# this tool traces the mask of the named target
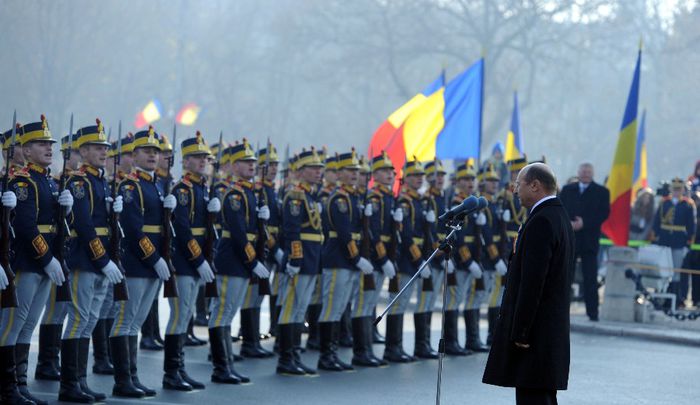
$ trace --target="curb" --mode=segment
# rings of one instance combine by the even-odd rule
[[[572,320],[570,327],[571,332],[609,336],[636,338],[651,341],[683,345],[696,347],[700,347],[700,333],[688,331],[670,330],[657,329],[630,325],[618,324],[595,323],[586,321],[580,322]]]

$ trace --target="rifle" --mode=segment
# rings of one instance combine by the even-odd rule
[[[0,239],[0,263],[3,267],[8,281],[8,287],[0,293],[0,307],[5,308],[13,308],[18,306],[14,281],[15,275],[11,268],[10,259],[10,241],[12,232],[10,220],[11,209],[2,206],[1,210],[0,229],[1,234]],[[16,139],[17,124],[16,121],[16,110],[13,115],[13,120],[10,145],[8,146],[5,165],[5,172],[2,181],[2,192],[8,191],[9,175],[12,160],[14,156],[14,146]]]
[[[66,209],[59,205],[56,218],[56,235],[54,239],[52,252],[55,258],[57,259],[61,266],[65,281],[62,285],[56,287],[56,302],[67,302],[72,301],[69,278],[69,269],[65,260],[66,246],[70,232],[68,224],[66,220]],[[61,175],[59,181],[58,196],[66,189],[67,178],[67,163],[70,159],[72,149],[74,145],[73,138],[73,114],[71,114],[69,129],[69,144],[63,149],[63,162]]]
[[[270,238],[267,228],[267,221],[257,217],[257,237],[255,246],[256,256],[261,263],[266,264],[268,253],[267,243]],[[265,163],[262,168],[261,187],[256,191],[257,207],[260,208],[265,205],[265,200],[264,183],[266,179],[269,167],[269,160],[271,144],[268,138]],[[269,279],[261,279],[253,276],[251,280],[252,284],[258,283],[258,295],[262,296],[271,294]],[[255,188],[256,181],[254,176],[252,182]],[[258,151],[259,149],[256,145]]]
[[[171,243],[174,235],[174,231],[171,220],[173,210],[164,208],[163,211],[162,228],[162,238],[160,248],[160,254],[169,267],[170,278],[164,282],[164,298],[175,298],[179,295],[175,278],[176,271],[171,259]],[[173,144],[173,152],[171,156],[168,160],[168,168],[167,173],[168,181],[165,185],[164,190],[164,195],[167,196],[171,193],[171,171],[174,164],[176,141],[176,124],[174,124],[172,146]]]
[[[360,255],[370,261],[372,261],[371,254],[371,241],[370,218],[363,213],[362,220],[362,237],[360,249]],[[373,291],[376,289],[376,285],[373,273],[363,275],[363,291]],[[369,204],[369,182],[371,174],[371,166],[370,169],[370,173],[367,174],[365,181],[365,192],[363,197],[364,205]],[[370,164],[372,152],[370,150]]]
[[[399,269],[397,264],[398,254],[398,250],[402,242],[401,233],[401,228],[402,224],[394,221],[392,217],[392,232],[390,236],[389,248],[387,250],[387,254],[389,258],[395,266],[396,274],[389,282],[388,293],[398,293],[400,289],[399,282]],[[394,210],[403,208],[397,207],[398,199],[394,197]],[[403,179],[399,180],[401,186],[403,183]]]
[[[214,242],[220,238],[216,229],[216,221],[219,213],[207,212],[205,233],[205,237],[203,247],[203,251],[205,258],[209,263],[215,273],[214,262]],[[211,183],[208,192],[210,202],[216,195],[216,190],[215,186],[220,168],[220,163],[224,149],[223,140],[223,131],[220,131],[219,142],[219,148],[217,152],[216,160],[213,164],[213,171]],[[219,294],[216,280],[205,284],[205,298],[218,298]]]
[[[109,222],[110,226],[109,253],[110,257],[119,269],[124,277],[121,281],[113,286],[113,291],[114,301],[128,301],[129,297],[128,288],[126,282],[126,275],[120,259],[121,253],[120,243],[124,235],[123,230],[119,222],[119,213],[111,209]],[[120,163],[122,139],[121,136],[122,130],[121,121],[119,121],[118,128],[117,150],[113,159],[113,177],[111,181],[111,196],[113,205],[117,197],[117,183],[118,167]]]

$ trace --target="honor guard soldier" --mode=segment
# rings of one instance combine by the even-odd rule
[[[424,170],[423,165],[414,157],[414,161],[406,161],[403,170],[403,188],[399,196],[398,206],[402,211],[401,241],[398,254],[398,261],[397,288],[390,293],[391,300],[404,287],[419,268],[425,263],[421,249],[423,241],[423,227],[426,220],[425,206],[418,191],[423,184]],[[403,316],[408,306],[413,289],[412,285],[396,303],[387,316],[386,333],[386,345],[384,355],[385,361],[402,363],[414,361],[415,358],[407,354],[403,348]],[[425,265],[420,276],[424,279],[430,277],[430,269]]]
[[[233,354],[230,335],[232,319],[242,304],[245,297],[245,293],[251,277],[269,278],[269,271],[257,258],[253,245],[257,237],[256,218],[269,219],[269,209],[265,206],[257,211],[257,202],[252,181],[255,174],[256,157],[245,138],[242,143],[233,146],[229,160],[233,167],[234,174],[238,179],[223,199],[221,238],[217,246],[215,265],[220,275],[217,279],[219,297],[212,300],[209,333],[213,367],[212,382],[231,384],[248,383],[251,379],[236,372],[233,365]]]
[[[15,131],[16,135],[13,147],[12,161],[10,162],[10,176],[13,176],[15,171],[22,169],[26,163],[23,155],[20,141],[19,132],[21,126],[18,122],[16,125]],[[2,148],[3,162],[6,162],[9,147],[12,143],[12,129],[11,129],[2,134]],[[2,170],[4,176],[5,165],[4,163]]]
[[[500,199],[498,198],[501,181],[499,174],[493,165],[488,165],[484,174],[485,183],[483,196],[488,200],[488,209],[484,210],[487,220],[488,228],[491,232],[492,244],[488,245],[486,250],[487,254],[482,261],[485,270],[484,277],[485,288],[488,294],[486,299],[489,310],[488,322],[489,321],[487,341],[488,346],[488,336],[492,336],[498,316],[497,308],[499,308],[503,293],[503,283],[507,270],[502,250],[505,250],[502,241],[506,241],[505,224],[503,217],[503,208]]]
[[[466,291],[472,284],[473,280],[482,278],[482,271],[480,266],[474,259],[473,255],[475,239],[475,222],[473,216],[467,215],[461,225],[462,227],[456,234],[452,255],[452,259],[455,264],[455,271],[456,285],[448,285],[446,301],[447,305],[444,314],[444,328],[445,350],[446,355],[461,356],[472,354],[470,350],[462,348],[459,343],[458,332],[458,324],[460,304],[465,301]],[[451,207],[456,206],[475,193],[476,185],[476,170],[471,164],[463,163],[456,168],[455,179],[455,193],[451,201]]]
[[[672,253],[673,264],[675,268],[680,268],[689,248],[694,242],[696,222],[696,207],[692,199],[684,195],[686,191],[686,184],[681,178],[677,177],[671,180],[671,193],[662,199],[655,215],[650,236],[652,243],[669,247]],[[674,273],[669,290],[677,295],[677,305],[683,305],[688,295],[688,274]]]
[[[98,320],[93,329],[92,337],[93,353],[93,366],[92,370],[94,374],[103,375],[114,375],[114,369],[111,359],[111,354],[109,348],[109,335],[113,326],[115,312],[113,296],[114,291],[113,288],[108,288],[105,298],[101,307]],[[105,167],[106,171],[113,170],[115,156],[119,153],[119,163],[116,173],[110,173],[109,187],[111,188],[112,183],[111,179],[116,176],[115,183],[117,187],[120,182],[126,178],[133,168],[133,134],[129,133],[121,139],[121,150],[119,150],[119,141],[111,142],[108,152],[107,163]],[[109,195],[111,196],[113,190],[109,189]]]
[[[213,282],[214,274],[209,263],[205,260],[201,247],[204,241],[206,216],[208,212],[218,213],[222,207],[218,198],[209,199],[204,175],[207,167],[210,151],[198,130],[195,137],[184,140],[180,145],[183,158],[183,177],[173,188],[172,192],[177,200],[177,206],[173,212],[173,222],[175,241],[172,258],[177,274],[176,280],[178,296],[169,298],[170,314],[166,329],[164,341],[164,365],[163,388],[171,390],[188,391],[205,388],[204,384],[194,380],[185,372],[184,349],[188,326],[192,318],[196,298],[201,282]]]
[[[35,371],[35,379],[39,380],[60,381],[60,372],[59,355],[61,344],[61,336],[64,322],[69,303],[56,300],[56,288],[54,284],[51,290],[42,318],[39,329],[38,350],[37,363]],[[74,171],[77,170],[80,164],[80,156],[75,149],[76,148],[77,134],[73,134],[73,136],[67,135],[61,138],[60,151],[64,152],[67,148],[72,150],[70,157],[65,166],[67,179]],[[58,183],[63,173],[53,179]]]
[[[283,302],[278,322],[279,332],[278,338],[280,355],[276,370],[277,374],[294,375],[311,375],[316,374],[315,370],[303,364],[296,349],[301,339],[302,326],[316,283],[316,279],[320,271],[323,234],[321,214],[322,206],[313,199],[314,190],[321,182],[324,164],[314,149],[303,151],[295,158],[292,168],[299,182],[291,186],[283,200],[283,239],[286,261],[285,273],[281,278],[279,299]]]
[[[124,250],[122,261],[126,274],[129,297],[128,301],[115,303],[116,315],[114,324],[110,334],[110,344],[115,371],[113,392],[113,396],[135,398],[156,396],[156,391],[141,384],[137,370],[138,333],[149,312],[161,284],[170,278],[169,266],[159,253],[161,246],[163,218],[163,209],[176,209],[177,199],[171,194],[163,198],[157,186],[155,173],[160,155],[160,142],[157,134],[151,126],[148,130],[136,132],[133,142],[133,153],[134,171],[119,186],[119,193],[123,198],[124,209],[119,220],[124,232]]]
[[[61,383],[58,397],[60,401],[88,403],[105,400],[107,395],[91,391],[86,382],[88,356],[91,336],[108,290],[123,279],[123,275],[117,266],[110,258],[105,248],[108,244],[108,205],[116,212],[121,212],[123,205],[120,196],[112,204],[105,204],[109,196],[109,187],[104,175],[104,170],[109,146],[102,125],[98,119],[95,125],[82,128],[76,132],[75,152],[83,160],[83,165],[70,176],[67,186],[74,198],[70,247],[67,263],[72,272],[70,277],[72,300],[67,309],[67,322],[61,343]]]
[[[391,188],[394,182],[394,170],[393,165],[387,154],[383,151],[382,155],[372,158],[370,170],[373,174],[375,183],[365,202],[371,204],[372,214],[369,218],[371,259],[374,269],[373,275],[376,286],[374,290],[365,291],[363,281],[356,283],[354,290],[354,307],[352,313],[353,351],[352,365],[371,367],[386,366],[387,362],[375,356],[372,349],[374,310],[378,301],[385,277],[391,279],[396,275],[396,269],[387,252],[395,222],[401,223],[403,219],[403,210],[394,210],[394,196]]]
[[[38,404],[47,404],[28,393],[27,376],[28,357],[31,335],[48,300],[52,284],[59,286],[66,282],[62,267],[52,252],[54,245],[53,241],[56,227],[65,224],[57,224],[55,219],[60,208],[69,212],[73,204],[73,199],[69,191],[65,190],[58,196],[58,186],[50,174],[48,169],[52,162],[52,145],[56,141],[52,139],[47,120],[42,114],[41,121],[23,125],[18,133],[27,164],[25,168],[17,171],[9,186],[9,190],[15,193],[18,201],[13,221],[15,234],[13,249],[15,253],[12,267],[16,273],[15,285],[18,302],[17,308],[2,309],[2,321],[0,325],[0,345],[8,352],[12,352],[13,346],[16,365],[16,375],[19,391],[24,398]]]
[[[267,222],[267,230],[269,234],[268,248],[270,253],[266,265],[274,275],[271,285],[271,294],[269,298],[270,316],[270,335],[274,335],[279,314],[280,302],[277,300],[279,291],[280,274],[283,274],[284,254],[281,243],[281,202],[278,197],[275,185],[279,164],[279,157],[276,149],[272,144],[268,143],[267,147],[258,152],[259,171],[261,180],[261,187],[264,203],[270,210],[270,218]],[[258,306],[257,313],[253,317],[256,323],[259,336],[260,306]],[[263,166],[267,164],[266,177],[263,179]],[[258,337],[258,349],[261,349]]]
[[[338,155],[337,166],[339,185],[329,197],[323,210],[328,224],[328,238],[322,250],[322,309],[319,321],[321,352],[318,363],[318,369],[336,371],[353,370],[352,366],[341,361],[336,355],[341,317],[351,297],[353,284],[360,273],[369,274],[373,273],[373,266],[369,260],[360,256],[358,245],[361,229],[361,215],[360,200],[355,187],[359,171],[359,162],[354,151]],[[370,203],[365,214],[372,214]]]

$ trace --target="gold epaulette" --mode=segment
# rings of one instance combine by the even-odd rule
[[[27,167],[22,167],[21,169],[17,170],[11,170],[11,173],[10,173],[12,177],[30,177],[29,171]]]
[[[287,198],[295,200],[304,200],[305,198],[305,192],[304,190],[297,187],[295,187],[291,189],[285,194],[285,198]]]

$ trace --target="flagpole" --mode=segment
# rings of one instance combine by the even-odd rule
[[[481,56],[482,64],[481,87],[481,95],[480,99],[481,105],[479,119],[479,134],[477,155],[476,159],[477,165],[477,171],[481,165],[480,158],[481,154],[482,132],[483,120],[484,98],[484,94],[485,72],[485,59],[486,51],[485,46],[482,50],[482,58]]]

